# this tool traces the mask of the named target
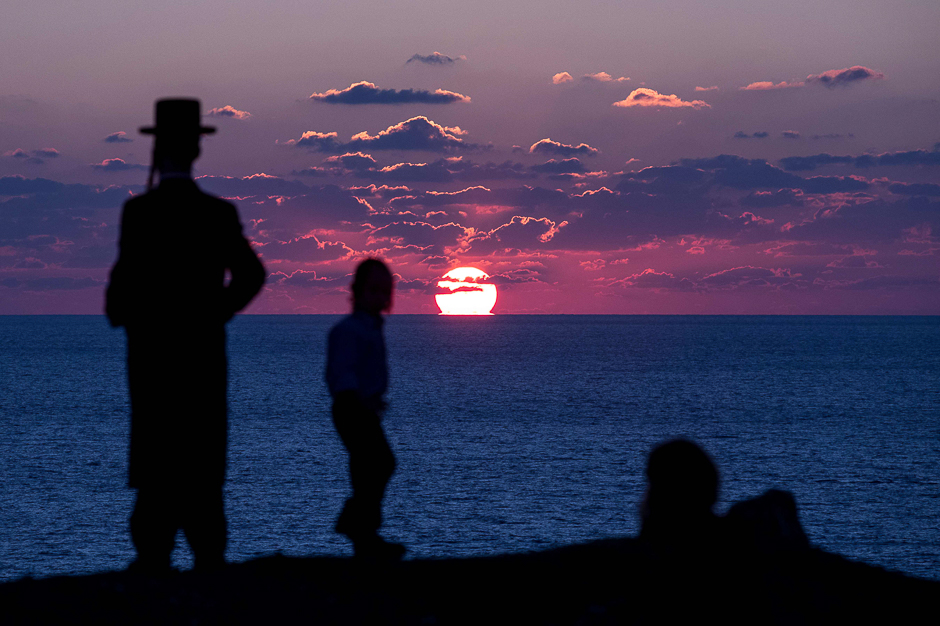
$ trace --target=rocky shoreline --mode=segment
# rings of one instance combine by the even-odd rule
[[[369,563],[346,558],[271,556],[229,565],[213,573],[187,572],[155,577],[125,571],[41,579],[27,578],[0,585],[0,622],[7,624],[295,624],[645,624],[711,622],[762,624],[909,623],[940,599],[940,582],[911,577],[812,548],[729,552],[706,545],[678,552],[659,549],[635,538],[616,538],[532,553],[456,559],[427,559],[388,563]]]

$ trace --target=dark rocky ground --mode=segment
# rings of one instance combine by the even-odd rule
[[[303,558],[272,556],[232,565],[213,573],[187,572],[158,577],[122,572],[21,580],[0,585],[0,624],[424,624],[644,624],[713,622],[758,624],[919,623],[925,613],[931,616],[940,597],[940,583],[909,577],[811,548],[733,552],[706,547],[687,551],[657,550],[635,539],[623,537],[534,553],[463,559],[417,560],[382,565],[332,557]]]

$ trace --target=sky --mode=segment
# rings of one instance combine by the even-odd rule
[[[219,129],[204,141],[194,174],[203,190],[232,200],[270,276],[248,313],[340,313],[348,309],[350,275],[358,261],[371,255],[387,260],[396,277],[395,313],[436,313],[437,280],[452,268],[469,265],[486,271],[499,291],[496,314],[940,314],[940,4],[933,0],[800,0],[476,1],[345,2],[254,1],[166,2],[9,0],[0,9],[0,314],[101,314],[124,200],[144,191],[152,144],[137,128],[152,124],[155,99],[182,95],[202,100],[203,122]],[[186,236],[188,215],[170,208],[153,222],[171,239]]]

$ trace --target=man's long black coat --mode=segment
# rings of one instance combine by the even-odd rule
[[[201,192],[191,179],[168,179],[154,190],[125,202],[122,216],[118,260],[112,269],[106,300],[106,312],[112,325],[126,328],[131,415],[129,485],[133,487],[173,487],[221,484],[225,477],[227,436],[227,367],[224,324],[253,298],[264,282],[265,270],[244,236],[235,206]],[[225,284],[227,270],[231,279]]]

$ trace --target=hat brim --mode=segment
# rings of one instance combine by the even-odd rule
[[[191,134],[188,129],[184,130],[178,128],[171,130],[165,129],[161,130],[156,127],[141,127],[138,131],[142,134],[152,135],[163,134],[171,134],[184,135]],[[214,134],[216,131],[216,127],[200,126],[195,129],[199,132],[195,134],[203,135]]]

